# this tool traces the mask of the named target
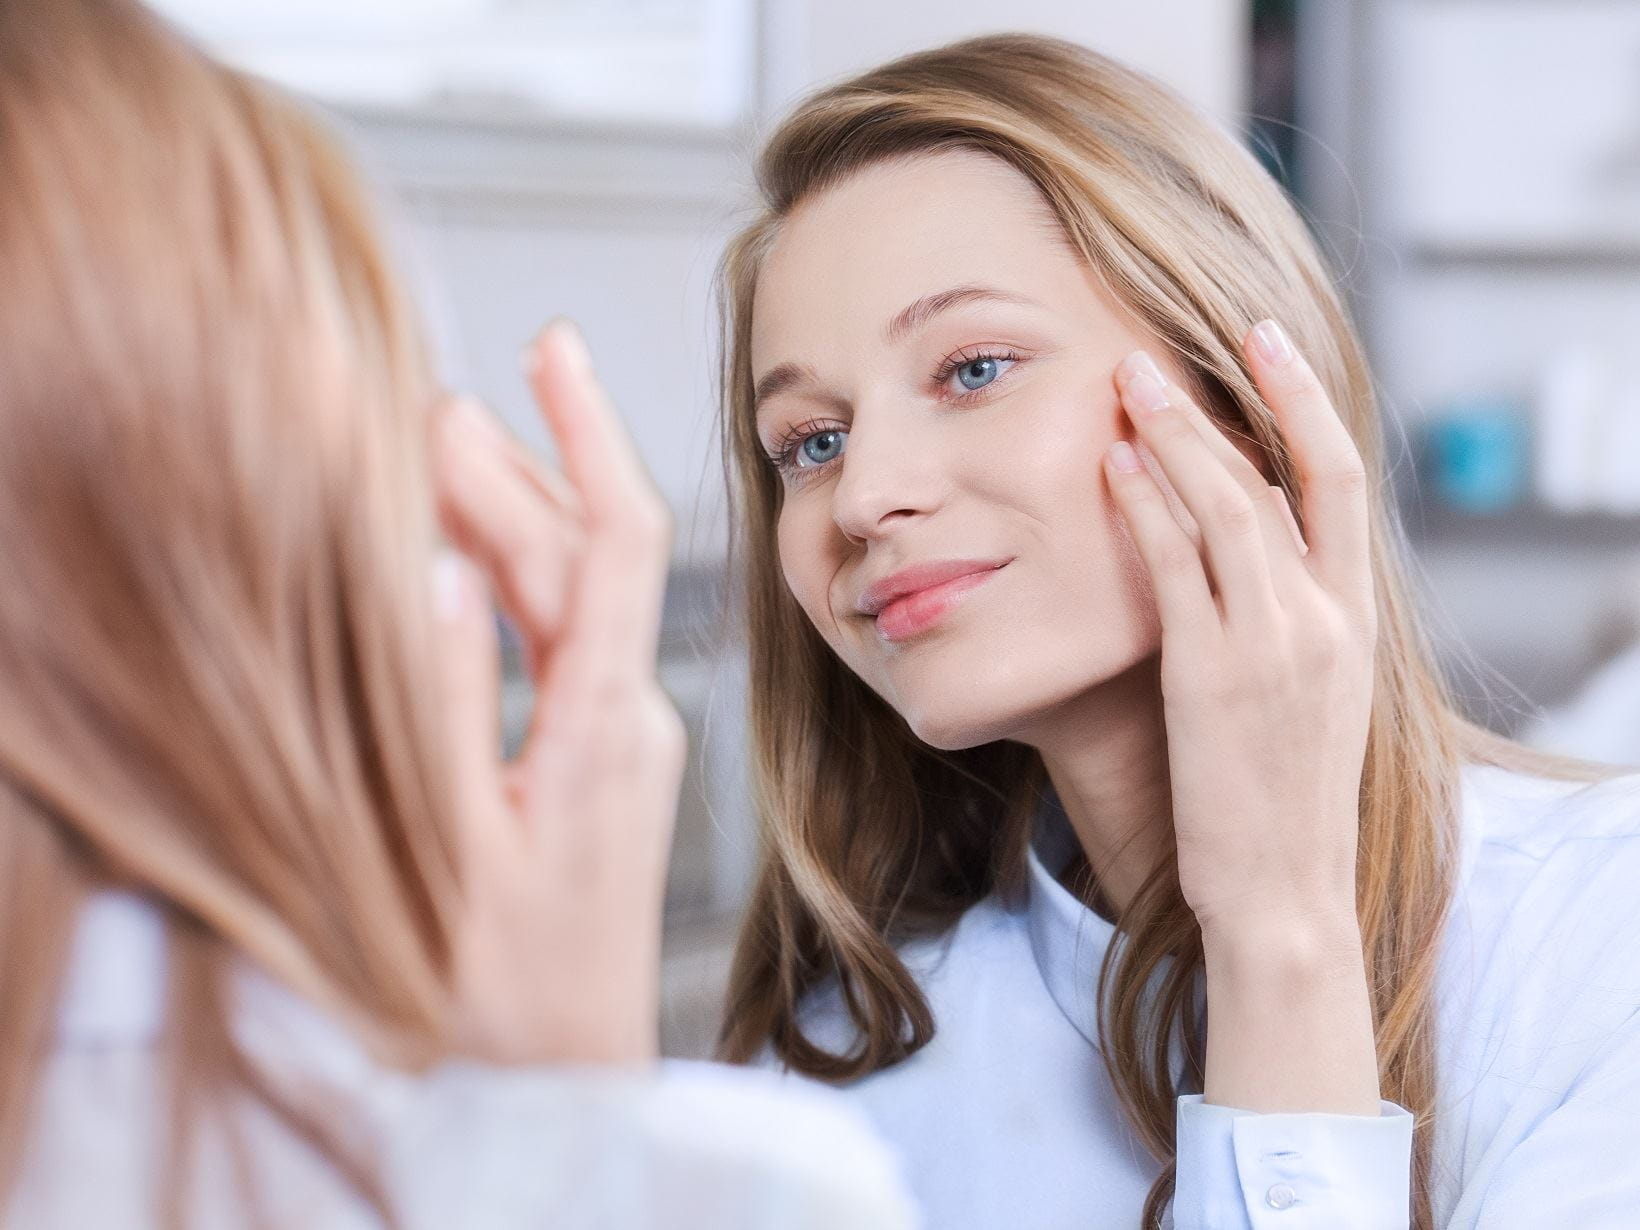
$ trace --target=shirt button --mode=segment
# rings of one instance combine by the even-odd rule
[[[1283,1183],[1278,1183],[1269,1188],[1266,1195],[1266,1201],[1271,1208],[1282,1210],[1291,1206],[1296,1201],[1296,1194],[1290,1185]]]

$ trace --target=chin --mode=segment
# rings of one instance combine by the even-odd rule
[[[1079,669],[1066,669],[1066,655],[1036,662],[996,660],[988,670],[966,672],[959,684],[908,695],[902,690],[897,708],[916,737],[937,750],[958,751],[1005,739],[1034,744],[1044,725],[1052,725],[1080,700],[1126,675],[1131,669],[1153,657],[1158,646],[1137,639],[1132,643],[1082,646],[1084,659]]]
[[[960,694],[939,698],[941,703],[933,704],[902,714],[913,733],[923,742],[940,751],[959,751],[1012,737],[1029,723],[1036,710],[1035,705],[1023,711],[1016,705],[987,705],[985,696],[970,688]]]
[[[1006,737],[1006,728],[943,720],[938,723],[916,722],[911,723],[912,732],[924,743],[940,751],[955,752],[979,746]]]

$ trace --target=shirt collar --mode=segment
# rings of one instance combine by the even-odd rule
[[[1060,1010],[1090,1045],[1098,1047],[1097,981],[1102,960],[1112,943],[1123,944],[1127,938],[1116,934],[1114,925],[1077,899],[1058,879],[1079,850],[1078,841],[1052,785],[1045,784],[1027,852],[1026,913],[1030,944],[1039,973]],[[1473,873],[1484,834],[1483,793],[1491,777],[1506,776],[1506,772],[1467,764],[1461,773],[1458,869],[1454,893],[1460,896]],[[1166,956],[1151,977],[1159,978],[1172,960]]]
[[[1099,970],[1106,951],[1116,937],[1114,925],[1078,900],[1057,878],[1077,853],[1078,841],[1050,784],[1036,816],[1027,856],[1026,911],[1029,938],[1039,973],[1060,1010],[1090,1045],[1098,1046],[1098,1014],[1096,992]]]

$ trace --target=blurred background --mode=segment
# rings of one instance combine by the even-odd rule
[[[1012,0],[1005,25],[1072,38],[1157,74],[1229,125],[1294,193],[1346,289],[1379,378],[1395,486],[1442,655],[1468,711],[1489,724],[1540,744],[1627,763],[1640,761],[1640,277],[1640,0]],[[752,869],[755,842],[744,786],[741,652],[719,602],[724,534],[714,436],[712,272],[723,241],[748,214],[757,135],[812,86],[903,52],[1000,27],[993,0],[155,0],[218,52],[309,96],[332,115],[394,203],[396,238],[424,301],[450,383],[485,396],[527,441],[551,454],[517,371],[519,347],[553,314],[576,317],[679,522],[661,670],[693,736],[669,892],[663,1045],[672,1054],[708,1052],[735,923]],[[506,737],[516,739],[529,694],[513,663],[507,687]]]

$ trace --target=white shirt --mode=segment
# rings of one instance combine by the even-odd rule
[[[280,1073],[318,1081],[344,1097],[382,1174],[396,1217],[405,1230],[548,1228],[552,1230],[910,1230],[916,1223],[909,1197],[883,1146],[836,1094],[796,1088],[764,1073],[700,1063],[667,1063],[658,1075],[583,1069],[513,1069],[454,1062],[419,1078],[378,1067],[340,1026],[275,982],[248,969],[236,976],[236,1033],[242,1047]],[[93,899],[80,919],[59,1018],[57,1044],[44,1072],[30,1150],[3,1224],[25,1230],[129,1230],[156,1225],[155,1186],[167,1124],[160,1110],[168,1087],[159,1049],[165,1018],[166,961],[162,923],[153,907],[138,897],[108,892]],[[190,1205],[192,1225],[220,1230],[255,1224],[316,1230],[378,1228],[382,1221],[330,1169],[259,1108],[248,1107],[241,1120],[270,1221],[252,1220],[221,1139],[208,1134]]]
[[[1461,872],[1437,976],[1439,1084],[1435,1132],[1434,1223],[1445,1230],[1633,1230],[1640,1225],[1640,775],[1585,786],[1470,765],[1463,773]],[[930,1001],[937,1031],[931,1043],[905,1061],[844,1087],[898,1150],[929,1225],[944,1230],[1135,1228],[1157,1165],[1128,1129],[1096,1048],[1094,987],[1113,926],[1077,901],[1056,879],[1075,847],[1058,801],[1050,799],[1033,840],[1025,900],[987,899],[970,908],[944,937],[909,944],[901,952]],[[1206,1104],[1196,1095],[1177,1100],[1178,1164],[1173,1210],[1175,1230],[1394,1230],[1408,1225],[1412,1116],[1391,1101],[1377,1115],[1259,1114]],[[821,1046],[847,1047],[852,1032],[835,988],[828,983],[805,1001],[803,1027]]]

